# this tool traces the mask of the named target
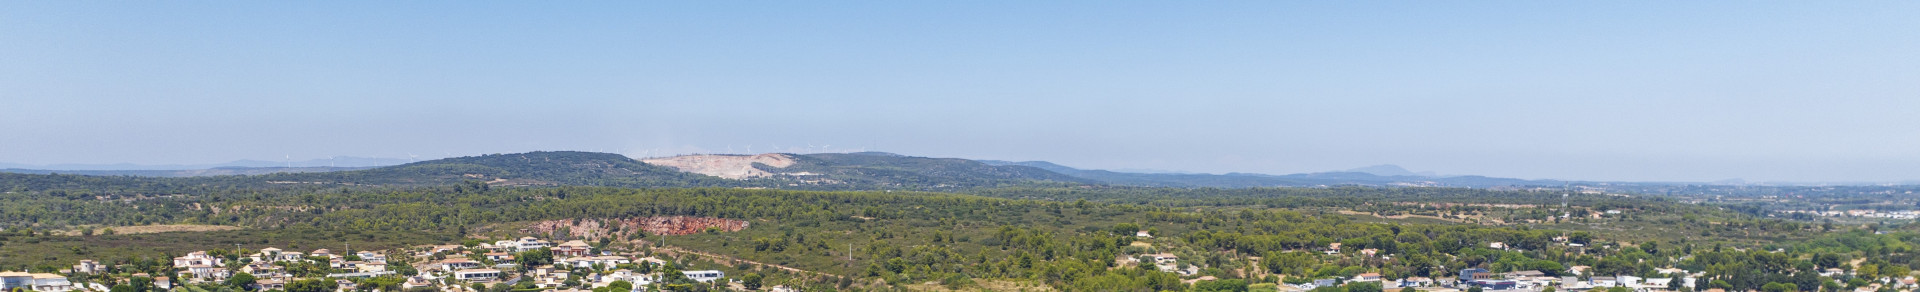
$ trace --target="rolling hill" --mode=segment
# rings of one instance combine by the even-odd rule
[[[878,152],[853,153],[784,154],[774,153],[751,155],[689,155],[649,159],[648,163],[673,167],[683,171],[733,179],[748,185],[796,189],[828,189],[843,190],[866,189],[895,189],[930,190],[1044,184],[1096,184],[1096,181],[1057,173],[1033,167],[993,165],[965,159],[917,157]]]
[[[1105,184],[1131,186],[1192,188],[1197,187],[1232,188],[1263,187],[1305,187],[1351,185],[1376,186],[1436,186],[1459,187],[1546,186],[1561,186],[1568,182],[1552,180],[1531,180],[1477,176],[1433,176],[1416,174],[1392,165],[1383,165],[1345,171],[1276,175],[1241,173],[1213,174],[1163,173],[1135,173],[1079,169],[1042,161],[1013,162],[1009,161],[983,160],[981,162],[991,165],[1016,166],[1029,166]]]
[[[22,171],[0,174],[0,190],[33,190],[68,189],[115,193],[167,193],[192,191],[210,187],[269,188],[348,186],[434,186],[476,182],[497,186],[599,186],[649,188],[658,187],[731,187],[827,190],[948,190],[985,187],[1096,184],[1095,180],[1079,178],[1025,166],[996,166],[965,159],[917,157],[875,152],[866,153],[729,155],[696,155],[677,158],[719,160],[758,157],[778,157],[781,167],[752,161],[736,165],[761,174],[753,177],[691,171],[639,161],[619,154],[559,151],[485,155],[440,159],[384,167],[337,171],[291,172],[287,169],[253,169],[254,173],[234,170],[230,175],[200,176],[183,175],[187,172],[205,173],[217,170],[95,171]]]
[[[481,181],[497,185],[567,185],[641,187],[676,187],[731,186],[733,182],[710,176],[683,172],[670,168],[647,164],[618,154],[585,152],[559,151],[507,154],[495,154],[441,159],[363,170],[316,173],[296,173],[263,175],[256,178],[276,183],[333,183],[367,185],[441,185],[469,181]]]

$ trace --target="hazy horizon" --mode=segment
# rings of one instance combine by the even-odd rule
[[[1394,164],[1415,171],[1536,179],[1612,181],[1701,181],[1884,182],[1920,180],[1920,60],[1920,3],[1704,2],[1666,3],[1369,3],[1165,2],[762,3],[270,2],[18,2],[0,6],[0,110],[0,162],[26,164],[210,164],[246,159],[273,161],[349,156],[408,159],[551,150],[611,152],[631,156],[779,149],[871,150],[932,157],[1051,162],[1079,168],[1290,174]]]

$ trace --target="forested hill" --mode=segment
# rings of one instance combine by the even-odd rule
[[[792,155],[795,164],[785,167],[756,166],[762,170],[783,175],[781,179],[809,181],[817,189],[864,189],[881,188],[885,189],[904,188],[926,190],[983,187],[997,187],[1040,184],[1065,185],[1097,184],[1097,181],[1062,174],[1028,166],[998,166],[967,159],[917,157],[878,152],[830,153]]]
[[[321,173],[299,173],[264,175],[255,177],[275,183],[343,183],[367,185],[443,185],[469,181],[483,181],[492,184],[517,185],[569,185],[635,187],[680,187],[729,186],[737,184],[723,179],[697,174],[681,172],[674,169],[647,164],[618,154],[585,152],[560,151],[486,155],[441,159],[365,170]]]
[[[1532,186],[1560,186],[1569,182],[1550,180],[1531,180],[1477,176],[1448,176],[1444,177],[1407,175],[1379,175],[1361,172],[1330,172],[1276,175],[1241,173],[1215,174],[1165,173],[1135,173],[1079,169],[1042,161],[1030,161],[1020,162],[983,160],[979,162],[992,165],[1033,167],[1105,184],[1127,186],[1194,188],[1198,187],[1229,188],[1276,187],[1306,187],[1351,185],[1374,186],[1420,186],[1465,187]]]
[[[189,193],[220,189],[249,189],[322,188],[346,186],[427,186],[450,185],[466,182],[484,182],[491,185],[549,186],[554,185],[633,187],[722,187],[751,185],[746,182],[728,180],[647,164],[617,154],[582,152],[532,152],[512,154],[495,154],[424,161],[394,166],[349,171],[191,177],[100,176],[61,174],[34,174],[0,173],[0,191],[31,191],[54,190],[126,194],[133,193],[150,194]]]
[[[0,191],[44,191],[57,190],[125,194],[153,194],[190,193],[222,189],[253,189],[320,188],[368,186],[387,187],[439,186],[475,182],[498,186],[561,186],[656,187],[755,187],[820,190],[953,190],[996,187],[1086,185],[1093,181],[1023,166],[994,166],[963,159],[913,157],[882,153],[817,154],[791,155],[796,163],[784,168],[758,166],[778,176],[741,180],[726,179],[638,161],[619,154],[562,151],[485,155],[424,161],[393,166],[347,171],[188,177],[115,176],[0,173]]]
[[[1316,185],[1316,181],[1290,179],[1270,176],[1160,173],[1134,173],[1103,170],[1086,170],[1069,167],[1043,161],[1012,162],[1006,161],[982,160],[981,162],[992,165],[1035,167],[1053,172],[1112,185],[1155,187],[1178,187],[1183,188],[1202,187],[1235,188],[1293,186],[1307,186]]]

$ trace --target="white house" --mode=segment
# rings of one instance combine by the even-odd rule
[[[726,276],[723,272],[716,270],[700,270],[698,271],[683,271],[682,273],[688,278],[697,282],[708,283]]]
[[[76,273],[89,274],[93,274],[103,272],[105,267],[92,260],[81,260],[73,267],[72,271]]]
[[[385,264],[387,260],[386,255],[377,252],[369,251],[359,251],[354,254],[363,261],[372,263]]]
[[[40,273],[12,272],[0,272],[0,290],[11,290],[15,288],[33,291],[63,292],[73,290],[72,284],[63,276],[54,274]]]
[[[455,271],[465,269],[480,267],[480,263],[464,258],[450,258],[442,261],[440,264],[441,268],[446,271]]]
[[[631,263],[630,259],[618,256],[583,256],[572,258],[562,261],[574,267],[591,267],[597,264],[604,267],[612,267],[621,264]]]
[[[184,256],[173,258],[174,268],[187,268],[195,266],[218,266],[222,265],[222,260],[218,258],[210,256],[204,251],[197,251]]]
[[[455,279],[464,281],[483,282],[491,281],[501,275],[500,270],[488,269],[467,269],[454,272]]]
[[[1588,282],[1591,287],[1614,287],[1619,286],[1618,280],[1614,277],[1592,277]]]
[[[537,249],[552,246],[549,242],[532,237],[523,237],[517,240],[505,240],[496,242],[494,246],[505,249],[510,249],[514,251],[524,251]]]

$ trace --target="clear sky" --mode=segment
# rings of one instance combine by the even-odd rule
[[[432,157],[541,150],[579,150],[642,154],[767,150],[875,150],[922,156],[1051,161],[1077,167],[1222,172],[1298,173],[1390,164],[1446,174],[1600,180],[1886,181],[1920,179],[1920,1],[874,1],[497,1],[23,1],[0,3],[0,163],[206,163],[245,159],[309,159],[329,156]]]

